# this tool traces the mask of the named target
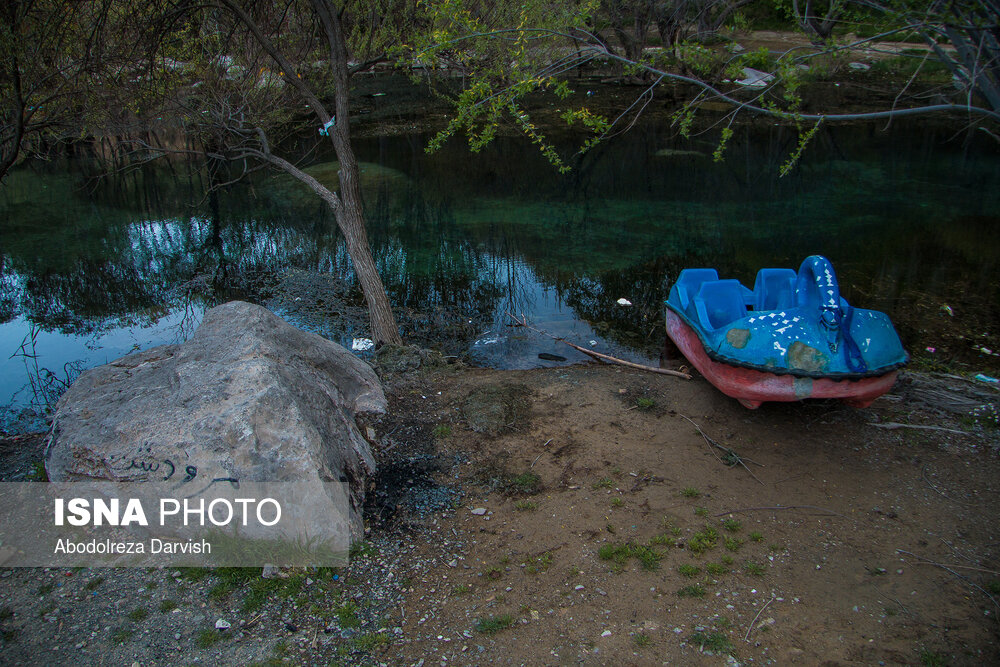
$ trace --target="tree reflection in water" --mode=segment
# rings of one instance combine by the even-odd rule
[[[807,254],[822,253],[834,261],[846,298],[857,305],[888,311],[911,350],[932,346],[957,360],[980,361],[967,340],[972,329],[987,348],[1000,348],[1000,320],[991,305],[1000,300],[997,276],[1000,161],[995,148],[977,143],[945,142],[946,130],[901,124],[880,135],[863,126],[823,128],[794,175],[779,180],[777,170],[797,135],[775,126],[739,128],[722,165],[711,161],[708,141],[678,142],[663,124],[649,123],[580,159],[572,173],[561,177],[528,145],[503,139],[476,156],[456,143],[429,157],[419,136],[363,140],[359,145],[370,238],[380,272],[410,340],[443,343],[457,350],[490,336],[505,343],[473,348],[475,358],[497,366],[539,366],[538,351],[574,358],[572,350],[508,327],[507,312],[524,313],[541,328],[642,359],[654,355],[662,339],[662,303],[677,272],[688,266],[712,266],[747,283],[763,266],[796,266]],[[92,179],[87,158],[12,172],[0,194],[0,357],[13,355],[32,331],[40,368],[60,369],[72,361],[94,366],[133,349],[189,337],[205,308],[236,297],[267,303],[282,272],[294,268],[340,281],[349,293],[354,285],[349,258],[324,206],[295,182],[264,174],[208,194],[208,182],[228,180],[224,172],[194,161],[154,162],[116,177]],[[0,405],[31,380],[15,358],[0,363]],[[337,164],[319,160],[309,172],[335,183]],[[942,303],[962,313],[961,319],[940,319]],[[344,338],[358,332],[334,327],[323,333]],[[634,305],[625,309],[616,303],[623,296]]]

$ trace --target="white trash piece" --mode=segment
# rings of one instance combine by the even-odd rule
[[[631,306],[632,304],[628,299],[624,298],[621,298],[617,300],[617,304],[621,306]]]
[[[355,338],[352,342],[352,351],[366,351],[370,350],[374,348],[374,343],[371,339],[363,338]]]
[[[738,80],[734,83],[749,88],[765,88],[774,81],[774,75],[751,68],[743,68],[744,79]]]

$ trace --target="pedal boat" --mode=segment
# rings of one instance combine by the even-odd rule
[[[865,407],[892,388],[899,370],[909,359],[887,314],[853,307],[840,296],[839,285],[831,263],[822,256],[806,257],[797,273],[791,269],[760,269],[752,291],[733,278],[720,280],[715,269],[684,269],[680,274],[666,301],[666,332],[690,363],[718,389],[752,410],[767,401],[797,401],[809,398],[834,398],[856,407]]]

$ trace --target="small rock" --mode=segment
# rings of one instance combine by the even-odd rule
[[[584,590],[585,586],[583,585],[577,585],[576,587],[575,585],[575,590],[579,591],[580,590]]]
[[[231,628],[231,623],[221,618],[219,618],[215,623],[215,628],[219,630],[226,630]]]
[[[266,579],[270,579],[277,578],[280,572],[276,566],[272,564],[264,564],[262,572],[262,578]]]
[[[860,71],[867,71],[871,69],[871,66],[867,64],[858,62],[852,62],[847,65],[852,69]]]
[[[607,637],[611,636],[612,632],[610,630],[606,630],[602,632],[601,637]]]
[[[480,507],[471,510],[471,514],[480,516],[485,515],[487,511],[486,508]]]
[[[457,567],[457,559],[453,559],[447,563],[448,566],[453,568]]]
[[[181,634],[179,633],[175,633],[174,636],[175,640],[180,640],[181,638]]]

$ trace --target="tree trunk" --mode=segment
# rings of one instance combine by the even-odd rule
[[[221,0],[251,31],[257,40],[281,68],[284,80],[299,92],[324,126],[333,119],[329,133],[340,167],[340,197],[288,162],[270,154],[265,141],[263,157],[309,185],[324,199],[334,212],[338,227],[342,233],[369,310],[371,334],[376,343],[402,344],[402,340],[386,291],[377,270],[365,229],[362,200],[359,184],[359,167],[350,141],[348,96],[349,88],[348,56],[338,9],[328,0],[309,0],[323,28],[329,47],[330,64],[335,84],[333,118],[313,91],[295,73],[295,67],[265,35],[243,6],[232,0]]]
[[[362,198],[360,188],[360,172],[350,139],[349,114],[349,86],[348,55],[338,10],[327,0],[311,0],[325,30],[329,46],[331,65],[335,83],[334,102],[334,123],[329,133],[341,168],[339,172],[341,205],[335,212],[338,225],[343,234],[368,307],[373,339],[378,343],[402,344],[402,339],[383,284],[372,256],[365,226]]]
[[[838,0],[831,0],[824,17],[820,18],[813,10],[813,0],[806,0],[804,14],[799,11],[798,0],[793,0],[793,10],[803,30],[807,33],[811,32],[816,36],[811,41],[815,44],[822,45],[831,35],[843,8],[842,3]]]
[[[351,258],[368,307],[371,328],[373,339],[378,343],[401,344],[402,340],[387,294],[371,252],[362,211],[360,190],[358,186],[359,170],[355,161],[352,169],[345,168],[343,158],[341,162],[342,167],[339,173],[341,189],[342,207],[335,213],[339,227],[344,235]]]

